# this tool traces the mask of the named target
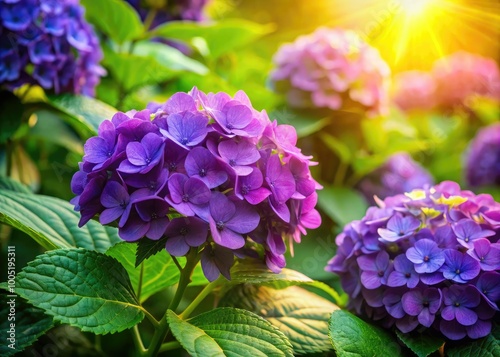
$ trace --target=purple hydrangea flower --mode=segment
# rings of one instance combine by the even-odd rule
[[[394,242],[398,240],[408,238],[413,235],[420,225],[420,221],[415,218],[411,216],[403,217],[400,215],[394,215],[387,223],[387,228],[379,228],[378,233],[382,239],[388,242]]]
[[[367,175],[361,180],[357,187],[369,202],[375,204],[374,196],[383,199],[387,197],[411,191],[415,189],[422,188],[426,185],[432,185],[434,181],[430,173],[419,164],[412,159],[411,156],[405,153],[398,153],[389,157],[385,163],[380,167]]]
[[[455,281],[459,283],[465,283],[474,278],[478,275],[481,269],[480,266],[479,261],[468,255],[452,249],[444,250],[444,254],[445,260],[443,265],[440,270],[445,278],[451,280]]]
[[[466,171],[465,175],[468,184],[473,187],[491,185],[500,185],[500,147],[498,144],[500,141],[500,123],[496,123],[483,128],[479,131],[469,145],[465,166]]]
[[[420,327],[439,330],[447,339],[456,340],[466,337],[477,339],[489,334],[494,320],[500,311],[500,246],[500,206],[491,196],[484,194],[476,195],[469,191],[463,191],[456,183],[447,181],[432,187],[425,186],[408,193],[376,200],[379,206],[370,206],[364,218],[346,225],[336,239],[337,252],[325,269],[339,275],[342,287],[350,297],[348,307],[367,318],[379,321],[386,328],[394,326],[405,334]]]
[[[134,242],[144,239],[165,240],[165,249],[173,256],[195,256],[201,259],[203,271],[209,280],[214,280],[221,274],[228,278],[236,255],[239,259],[260,258],[273,272],[279,272],[285,265],[286,240],[293,255],[293,242],[299,243],[309,229],[317,228],[322,220],[316,208],[318,183],[312,178],[309,168],[314,163],[296,147],[297,137],[294,127],[272,123],[265,111],[259,112],[253,108],[248,97],[241,90],[232,97],[225,93],[206,94],[194,88],[190,93],[176,93],[163,104],[150,103],[146,110],[117,113],[100,125],[98,136],[89,139],[84,146],[83,162],[79,164],[80,169],[73,177],[71,187],[76,196],[71,201],[82,215],[80,226],[98,214],[101,223],[118,225],[118,235],[125,241]]]
[[[442,294],[440,289],[432,288],[427,288],[424,290],[415,289],[404,294],[402,298],[402,306],[405,312],[411,316],[418,316],[419,323],[426,327],[430,327],[434,321],[436,313],[439,311],[442,301]]]
[[[438,270],[442,266],[445,261],[445,257],[443,251],[439,249],[437,245],[433,240],[427,239],[421,239],[415,243],[414,247],[410,247],[406,252],[406,256],[414,265],[416,272],[421,273],[432,273]]]
[[[57,93],[66,92],[93,96],[99,80],[105,73],[104,69],[98,65],[104,55],[100,48],[98,38],[93,29],[84,19],[84,10],[76,0],[62,0],[58,2],[56,12],[53,6],[49,6],[50,0],[25,0],[17,2],[4,2],[0,8],[0,84],[14,89],[24,84],[37,84],[46,89]]]
[[[327,108],[335,110],[357,107],[368,110],[370,114],[379,114],[387,111],[390,69],[380,56],[377,50],[361,40],[358,35],[349,30],[321,28],[309,35],[300,36],[295,42],[283,45],[274,56],[274,62],[276,67],[270,75],[273,86],[276,91],[285,94],[290,105],[295,107],[310,108]]]

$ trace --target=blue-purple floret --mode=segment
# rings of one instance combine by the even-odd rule
[[[496,123],[480,129],[469,145],[466,159],[465,174],[468,185],[472,187],[485,186],[491,186],[500,185],[500,123]]]
[[[477,339],[490,334],[493,319],[500,315],[500,205],[489,195],[484,194],[476,195],[469,191],[461,190],[458,184],[447,181],[435,186],[377,200],[378,205],[369,208],[364,218],[346,225],[336,239],[337,252],[327,265],[326,270],[339,274],[343,288],[350,295],[349,308],[359,314],[378,321],[385,327],[395,326],[404,333],[423,327],[440,331],[447,339],[458,340],[466,337]]]
[[[93,29],[84,19],[84,10],[77,0],[0,0],[0,84],[14,89],[24,84],[37,84],[46,89],[59,93],[66,92],[94,96],[96,86],[106,71],[98,65],[103,56],[98,39]]]
[[[246,94],[240,91],[232,97],[225,93],[206,94],[194,88],[188,93],[176,93],[164,104],[149,104],[148,109],[115,114],[112,119],[103,121],[96,136],[88,139],[84,146],[83,162],[72,180],[72,190],[77,196],[71,201],[81,213],[80,227],[98,214],[101,224],[115,224],[122,240],[133,242],[143,239],[159,240],[166,237],[166,251],[175,256],[185,256],[192,248],[201,251],[202,267],[207,278],[212,281],[222,274],[227,277],[235,257],[254,256],[257,250],[272,271],[279,272],[285,265],[286,239],[290,243],[299,242],[307,229],[316,228],[322,223],[319,214],[315,209],[319,184],[312,178],[309,167],[315,164],[296,147],[297,137],[294,128],[270,120],[265,111],[254,110]]]

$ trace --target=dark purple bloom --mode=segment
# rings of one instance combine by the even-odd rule
[[[409,248],[406,253],[406,257],[415,264],[415,268],[416,272],[421,273],[432,273],[438,270],[442,266],[445,261],[444,254],[442,250],[438,248],[437,244],[433,241],[429,239],[421,239],[416,242],[414,246]]]
[[[315,207],[317,200],[316,189],[322,188],[311,176],[309,168],[313,163],[296,146],[295,128],[280,130],[276,123],[271,123],[265,111],[259,112],[252,107],[249,98],[241,91],[232,98],[227,93],[205,94],[194,87],[190,93],[176,93],[164,104],[148,105],[148,109],[116,114],[100,126],[99,135],[88,140],[84,147],[85,153],[79,172],[74,175],[71,187],[76,196],[71,201],[82,215],[81,225],[99,213],[101,222],[105,224],[118,221],[118,234],[123,240],[131,242],[141,239],[158,240],[166,236],[165,248],[173,255],[180,256],[188,254],[192,247],[202,252],[202,268],[211,281],[221,273],[228,278],[234,255],[241,259],[251,257],[265,260],[270,270],[278,272],[286,265],[287,240],[293,255],[293,241],[299,242],[307,229],[319,227],[321,218]],[[89,39],[75,31],[71,39],[83,47]],[[359,274],[349,269],[359,287],[354,286],[354,290],[360,291]],[[373,292],[371,302],[381,304],[381,294]],[[0,57],[11,50],[0,41]],[[261,245],[262,255],[257,254],[254,245]],[[54,43],[54,52],[59,55],[58,44]],[[217,123],[214,118],[220,119],[224,127]]]
[[[211,233],[214,240],[218,245],[232,249],[237,249],[243,247],[245,243],[245,239],[242,235],[250,232],[256,228],[259,222],[260,218],[257,212],[250,206],[244,202],[234,200],[234,202],[229,199],[223,194],[218,192],[213,192],[209,203],[210,211],[210,215],[209,220]]]
[[[444,251],[445,261],[443,265],[440,270],[445,278],[455,281],[459,283],[465,283],[470,280],[476,277],[479,273],[481,268],[478,261],[468,255],[452,249],[448,249]]]
[[[470,256],[479,261],[481,269],[484,271],[489,271],[500,270],[500,243],[492,243],[487,239],[481,238],[473,241],[473,249],[469,249],[467,252]]]
[[[186,157],[185,166],[186,171],[190,177],[196,177],[203,181],[210,188],[216,187],[222,184],[227,180],[228,176],[226,172],[217,161],[211,152],[207,149],[200,147],[196,147],[191,150]]]
[[[390,270],[389,271],[390,264],[389,255],[386,251],[381,251],[375,254],[361,256],[356,259],[362,272],[361,275],[361,284],[368,289],[374,289],[379,287],[383,284],[387,284],[387,280]]]
[[[196,146],[205,139],[208,131],[207,126],[208,122],[208,118],[199,113],[195,114],[191,112],[185,111],[186,112],[170,114],[167,119],[168,130],[159,129],[163,134],[185,148]]]
[[[24,0],[22,1],[5,1],[0,8],[0,47],[4,47],[2,43],[13,43],[10,53],[4,53],[0,48],[0,84],[5,85],[10,89],[14,89],[24,84],[37,84],[46,89],[53,89],[56,93],[67,92],[93,96],[100,77],[105,74],[104,69],[98,65],[103,56],[97,37],[92,28],[84,19],[84,11],[78,1],[68,0],[57,1],[57,6],[47,6],[47,0]]]
[[[388,313],[393,317],[398,319],[404,317],[406,313],[403,308],[402,301],[402,297],[405,292],[405,290],[401,288],[397,288],[395,289],[391,289],[385,290],[384,295],[382,301]]]
[[[216,245],[207,244],[204,249],[201,256],[201,264],[204,274],[209,281],[215,281],[221,273],[226,279],[230,279],[230,274],[229,270],[233,264],[234,258],[233,252],[229,249]]]
[[[167,215],[170,206],[162,199],[157,197],[147,197],[141,199],[135,200],[134,204],[138,215],[130,215],[127,223],[120,227],[120,235],[124,240],[131,241],[137,240],[145,236],[156,241],[163,236],[169,222]]]
[[[260,170],[255,167],[250,174],[246,176],[238,177],[238,181],[236,188],[236,195],[241,198],[243,198],[248,202],[253,205],[259,204],[268,197],[271,193],[271,191],[264,187],[262,187],[263,183],[263,176]]]
[[[403,239],[407,238],[413,235],[420,225],[420,221],[415,218],[416,217],[410,216],[403,217],[400,215],[395,214],[387,223],[387,228],[379,228],[378,232],[381,238],[382,239],[389,242],[394,242]]]
[[[208,224],[205,222],[195,217],[181,217],[179,218],[173,218],[168,225],[164,234],[168,238],[166,244],[166,250],[171,254],[175,256],[183,256],[189,251],[190,247],[197,247],[201,245],[206,241],[208,233]]]
[[[387,285],[392,287],[396,287],[405,285],[409,288],[413,288],[417,285],[419,281],[419,277],[414,268],[413,263],[403,254],[399,254],[394,260],[394,270],[388,275]]]
[[[426,327],[430,327],[434,321],[436,313],[438,312],[441,306],[442,293],[439,289],[433,288],[427,288],[424,290],[416,289],[404,294],[402,298],[402,307],[406,313],[412,316],[418,316],[419,323]]]
[[[483,128],[477,133],[475,138],[471,142],[469,146],[466,162],[466,178],[469,185],[474,187],[488,185],[500,185],[500,148],[498,144],[500,141],[500,124],[496,123]]]
[[[441,312],[441,316],[444,320],[449,321],[456,319],[462,326],[470,326],[477,322],[478,315],[472,310],[480,304],[480,295],[476,288],[470,285],[453,285],[448,288],[443,288],[443,297],[444,307]]]
[[[239,176],[245,176],[250,174],[254,169],[249,165],[253,164],[260,159],[260,155],[255,145],[245,140],[241,140],[237,142],[233,140],[224,140],[218,146],[218,151],[223,161],[227,163]]]
[[[130,142],[126,148],[127,160],[122,161],[118,169],[120,171],[126,173],[146,173],[152,170],[163,158],[165,145],[164,143],[164,139],[153,133],[149,133],[142,139],[140,143],[136,142]]]
[[[99,220],[101,224],[108,224],[116,220],[121,217],[120,222],[121,227],[127,221],[130,210],[130,197],[125,186],[116,181],[108,181],[104,189],[100,198],[100,202],[106,208],[100,215]]]
[[[195,177],[188,177],[182,174],[175,173],[169,178],[168,185],[170,196],[169,203],[180,213],[187,216],[193,216],[198,213],[201,217],[200,211],[205,204],[206,207],[211,197],[210,191],[203,181]]]
[[[451,227],[452,228],[457,238],[458,243],[467,248],[473,248],[473,243],[476,239],[489,237],[490,236],[495,235],[495,232],[490,230],[483,230],[479,224],[470,219],[461,220]]]

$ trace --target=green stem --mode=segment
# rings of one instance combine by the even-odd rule
[[[172,342],[165,343],[160,346],[159,352],[163,352],[176,349],[181,348],[181,346],[179,342],[175,341],[170,341]]]
[[[140,353],[141,357],[146,351],[146,350],[143,344],[142,339],[139,332],[138,325],[135,325],[133,328],[132,333],[134,341],[135,344]]]
[[[176,257],[172,255],[171,256],[171,257],[173,261],[179,270],[180,271],[182,271],[182,267],[179,263]]]
[[[167,313],[169,309],[175,311],[181,301],[183,295],[185,290],[191,281],[192,274],[200,258],[196,250],[195,249],[191,249],[187,256],[187,261],[185,266],[181,271],[179,282],[176,292],[163,317],[156,329],[149,347],[146,352],[146,356],[156,356],[162,343],[169,331],[169,325],[167,319]]]
[[[144,27],[145,31],[149,31],[151,25],[153,21],[157,14],[157,10],[150,10],[147,15],[144,22]]]
[[[223,279],[222,276],[205,286],[205,287],[183,312],[179,316],[181,319],[185,319],[189,317],[189,316],[200,303],[212,292],[215,288],[221,284],[224,278]]]
[[[333,184],[335,186],[341,186],[345,178],[346,172],[347,172],[348,164],[344,161],[340,161],[339,165],[337,169],[334,177]]]

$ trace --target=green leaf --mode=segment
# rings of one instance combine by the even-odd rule
[[[293,356],[293,349],[287,338],[267,321],[257,315],[245,310],[232,308],[218,308],[199,315],[187,321],[183,321],[173,312],[169,310],[167,314],[168,321],[173,334],[191,356],[213,356],[217,355],[254,357],[259,356]]]
[[[0,339],[2,342],[0,345],[0,355],[6,357],[13,355],[18,352],[33,344],[36,340],[53,326],[53,322],[52,317],[46,315],[42,309],[32,306],[21,297],[14,295],[7,295],[7,293],[0,294],[0,316],[2,316],[0,324]],[[13,339],[9,340],[11,333],[13,333]]]
[[[27,186],[17,181],[3,177],[1,177],[0,180],[0,190],[6,190],[21,193],[31,194],[32,192]]]
[[[80,248],[55,250],[40,255],[19,273],[16,278],[16,293],[28,300],[33,305],[44,310],[48,314],[52,315],[56,321],[78,327],[83,331],[87,331],[97,334],[104,334],[118,332],[134,326],[144,318],[144,311],[134,294],[127,272],[117,260],[101,253]]]
[[[342,310],[337,310],[332,313],[329,324],[329,335],[336,353],[337,357],[353,357],[357,356],[361,357],[370,356],[397,356],[401,355],[401,348],[390,333],[376,326],[367,323],[349,312]]]
[[[21,120],[23,112],[23,106],[21,102],[17,96],[12,93],[8,91],[2,90],[0,93],[0,144],[6,143],[9,138],[14,134],[21,124]]]
[[[279,289],[297,285],[304,285],[319,289],[325,292],[333,298],[338,304],[341,300],[337,292],[324,283],[313,280],[301,273],[297,271],[285,268],[281,272],[277,274],[270,271],[265,264],[247,261],[245,262],[240,262],[231,269],[231,281],[227,282],[225,285],[229,287],[239,284],[255,284],[267,286]]]
[[[199,42],[199,38],[204,39],[210,53],[208,57],[213,58],[217,58],[223,54],[243,47],[249,44],[273,30],[273,26],[267,25],[263,25],[240,19],[227,19],[212,24],[183,21],[173,21],[157,27],[149,34],[153,37],[161,37],[186,41],[190,41],[194,40]]]
[[[122,241],[118,236],[116,228],[103,226],[96,221],[91,220],[81,228],[77,227],[81,215],[73,210],[73,206],[66,201],[53,197],[13,191],[3,189],[4,185],[18,186],[11,183],[5,178],[0,178],[0,221],[20,230],[26,233],[47,250],[61,248],[80,247],[101,252],[105,252],[110,246]]]
[[[294,286],[279,290],[262,286],[242,285],[234,288],[224,296],[219,305],[241,308],[255,313],[263,317],[285,334],[292,344],[295,353],[302,354],[327,351],[332,348],[328,335],[328,321],[333,310],[339,309],[336,305],[304,289]]]
[[[135,44],[133,51],[133,54],[155,58],[162,66],[171,70],[180,71],[187,71],[202,75],[206,75],[209,71],[207,67],[199,62],[189,57],[185,56],[182,52],[175,48],[159,42],[142,41]]]
[[[346,163],[350,163],[352,159],[353,155],[348,145],[347,145],[341,140],[327,133],[322,133],[319,135],[328,148],[338,156],[342,162]]]
[[[112,117],[118,110],[96,99],[84,96],[65,94],[60,95],[49,96],[49,104],[63,113],[66,114],[63,118],[84,138],[86,138],[97,134],[99,125],[106,119],[111,120]]]
[[[144,261],[142,284],[140,298],[141,303],[155,293],[178,283],[180,273],[178,268],[174,263],[171,257],[166,251],[163,245],[163,250],[157,254]],[[106,254],[118,260],[124,267],[127,271],[136,295],[139,291],[139,287],[141,267],[135,267],[137,244],[126,242],[122,242],[110,248]]]
[[[500,357],[500,325],[494,322],[491,333],[487,336],[483,338],[462,344],[458,346],[453,347],[447,350],[447,357],[467,357],[471,356],[492,357]]]
[[[318,197],[318,203],[321,209],[333,220],[341,227],[357,219],[361,219],[365,214],[368,207],[367,203],[360,193],[352,189],[345,187],[325,187],[321,192],[321,193]]]
[[[82,0],[81,3],[86,9],[86,17],[90,22],[94,24],[102,31],[118,43],[120,43],[138,38],[143,34],[144,28],[140,18],[138,14],[131,5],[124,1],[116,0]]]
[[[419,357],[427,357],[432,353],[438,350],[445,342],[439,335],[432,335],[428,333],[419,333],[415,335],[408,333],[403,333],[396,329],[396,334],[401,341],[409,348]]]
[[[37,139],[46,142],[50,142],[59,145],[80,156],[84,155],[83,144],[80,139],[68,125],[64,122],[64,118],[46,110],[41,110],[36,113],[38,120],[35,126],[30,129],[29,135],[30,139]]]
[[[165,250],[166,238],[163,238],[158,240],[144,239],[140,239],[137,244],[135,267],[137,267],[145,260],[163,250]]]

